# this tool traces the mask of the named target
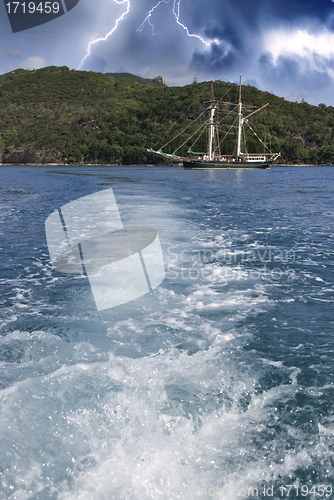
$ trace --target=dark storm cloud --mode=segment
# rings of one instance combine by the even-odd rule
[[[211,45],[205,49],[198,47],[193,52],[190,67],[192,71],[196,70],[199,75],[208,75],[226,79],[226,73],[232,81],[236,80],[238,74],[242,72],[245,80],[255,79],[264,90],[271,90],[280,95],[286,95],[300,89],[311,99],[316,99],[317,90],[325,88],[328,96],[333,84],[329,71],[333,66],[334,20],[334,3],[330,0],[216,0],[208,0],[207,9],[200,9],[201,0],[193,0],[194,9],[189,17],[193,25]],[[327,50],[321,40],[322,36],[327,38]],[[291,39],[295,37],[290,45],[282,43],[286,39]],[[182,9],[186,9],[186,2],[182,0]],[[295,42],[300,33],[300,43]],[[305,40],[307,47],[302,46]],[[305,34],[311,36],[309,40]],[[281,40],[277,34],[281,35]]]
[[[210,2],[210,8],[205,11],[199,10],[196,24],[204,26],[203,32],[206,39],[219,41],[223,45],[230,44],[232,53],[226,54],[222,47],[219,57],[217,45],[212,44],[211,49],[205,54],[195,53],[192,63],[211,67],[216,61],[218,70],[226,60],[231,66],[232,60],[236,60],[236,56],[238,52],[251,50],[256,41],[253,37],[261,31],[267,31],[281,25],[304,25],[318,29],[320,25],[329,24],[334,21],[334,4],[329,0],[320,1],[310,0],[306,1],[296,0],[277,0],[268,2],[268,0],[238,0],[231,2],[227,0]]]
[[[216,39],[230,42],[236,49],[241,50],[244,44],[241,30],[235,25],[217,26],[211,25],[205,29],[204,32],[206,39],[214,40]]]
[[[256,81],[263,90],[271,90],[280,95],[288,94],[301,88],[309,88],[314,100],[318,99],[317,88],[327,89],[328,102],[334,101],[330,69],[334,69],[334,3],[330,0],[183,0],[164,0],[99,0],[80,0],[76,7],[65,15],[47,24],[48,30],[35,28],[15,35],[8,31],[10,27],[4,5],[0,1],[0,29],[5,33],[0,41],[0,71],[5,72],[20,66],[29,68],[37,64],[60,65],[104,72],[110,72],[123,70],[148,78],[160,75],[165,77],[168,85],[182,85],[193,82],[194,75],[199,80],[205,80],[215,77],[235,81],[241,71],[244,81]],[[124,17],[111,36],[105,36],[115,28],[116,21],[123,13]],[[151,9],[152,14],[148,21],[143,22]],[[179,24],[175,17],[179,5]],[[188,35],[181,23],[188,28]],[[127,12],[127,1],[131,6]]]
[[[279,56],[275,64],[271,55],[272,54],[263,54],[260,58],[260,71],[266,75],[267,75],[267,81],[272,83],[276,82],[280,82],[281,88],[288,88],[291,82],[293,81],[295,86],[300,90],[305,91],[309,91],[315,86],[319,89],[328,87],[331,83],[331,80],[326,70],[320,71],[311,67],[309,60],[306,58],[295,55],[291,56]],[[329,62],[329,66],[333,66],[333,62]],[[305,74],[307,74],[307,78],[305,78]]]
[[[240,21],[247,24],[248,28],[252,30],[257,30],[262,23],[266,20],[277,23],[281,21],[292,22],[305,18],[314,19],[324,22],[334,11],[334,6],[332,0],[310,0],[306,1],[298,0],[234,0],[233,2],[229,0],[209,0],[206,5],[208,9],[203,9],[203,2],[199,1],[192,3],[192,8],[194,15],[199,21],[199,25],[203,24],[203,19],[207,16],[211,17],[211,21],[215,20],[218,26],[225,25],[234,26],[238,29]],[[185,10],[185,4],[181,3],[182,11]],[[198,9],[195,8],[197,3]]]
[[[303,1],[297,0],[282,0],[273,3],[272,11],[275,17],[289,21],[305,17],[315,17],[322,21],[324,21],[333,11],[333,5],[331,1],[307,0]],[[268,2],[262,1],[263,6]]]
[[[219,71],[223,69],[225,70],[229,69],[233,67],[237,60],[236,55],[232,52],[224,49],[219,45],[212,42],[209,53],[204,53],[196,50],[191,61],[190,66],[192,69],[201,71],[210,72],[215,72]]]

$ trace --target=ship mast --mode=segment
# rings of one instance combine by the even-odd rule
[[[241,75],[240,73],[239,91],[239,95],[238,114],[238,130],[237,149],[237,157],[240,157],[241,153],[241,136],[243,121],[242,116],[242,112],[241,93]]]
[[[209,132],[209,146],[208,151],[209,159],[213,161],[213,147],[214,127],[214,113],[215,109],[213,103],[213,82],[211,82],[211,88],[210,111]]]
[[[249,114],[243,118],[242,115],[241,91],[241,76],[240,74],[239,90],[239,94],[238,115],[238,131],[237,152],[237,156],[239,157],[242,155],[241,150],[241,138],[242,128],[244,123],[247,118],[256,113],[264,108],[270,104],[268,103],[266,104],[257,109]]]

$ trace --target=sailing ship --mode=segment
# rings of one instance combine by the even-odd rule
[[[267,169],[282,154],[278,153],[272,153],[269,149],[253,130],[248,121],[249,117],[268,106],[269,102],[244,117],[242,113],[241,90],[241,77],[240,75],[239,90],[239,101],[237,107],[238,111],[236,121],[237,134],[236,149],[235,154],[222,154],[220,148],[223,141],[220,141],[218,126],[221,123],[215,120],[215,113],[218,109],[218,105],[213,93],[213,84],[211,81],[211,95],[210,100],[203,103],[205,107],[199,117],[205,112],[209,111],[209,117],[207,121],[200,126],[199,138],[204,129],[208,129],[207,151],[203,153],[194,152],[192,148],[194,144],[187,150],[187,156],[182,156],[177,154],[178,150],[185,145],[187,141],[171,153],[165,153],[160,147],[157,151],[151,148],[146,150],[173,162],[183,163],[184,169]],[[247,153],[245,141],[242,141],[243,131],[245,123],[269,152],[257,153]],[[228,134],[233,127],[234,122],[229,129]],[[172,141],[167,142],[167,145],[173,142]],[[189,137],[193,138],[194,134]],[[178,136],[182,135],[179,132]]]

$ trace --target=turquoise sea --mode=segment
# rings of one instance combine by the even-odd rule
[[[334,498],[334,231],[334,167],[274,167],[269,170],[190,171],[175,167],[42,167],[0,166],[0,499],[13,500],[54,500],[241,499]],[[45,219],[55,210],[76,199],[112,187],[124,225],[144,225],[157,229],[163,251],[166,278],[153,292],[114,308],[97,312],[87,276],[62,273],[52,269],[45,234]]]

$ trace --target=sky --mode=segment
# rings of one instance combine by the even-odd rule
[[[237,82],[241,73],[243,82],[299,103],[302,99],[312,104],[323,103],[334,106],[334,0],[131,0],[57,0],[66,13],[46,23],[13,33],[7,13],[9,0],[0,1],[0,75],[18,68],[35,69],[50,65],[67,66],[72,69],[91,70],[101,72],[129,72],[145,78],[164,77],[168,86],[183,85],[198,81],[219,80]],[[72,8],[66,12],[67,2],[72,2]],[[15,2],[10,2],[12,10]],[[25,3],[28,10],[29,0]],[[36,6],[41,2],[35,0]],[[19,7],[23,9],[21,0]],[[26,20],[29,13],[25,12]]]

